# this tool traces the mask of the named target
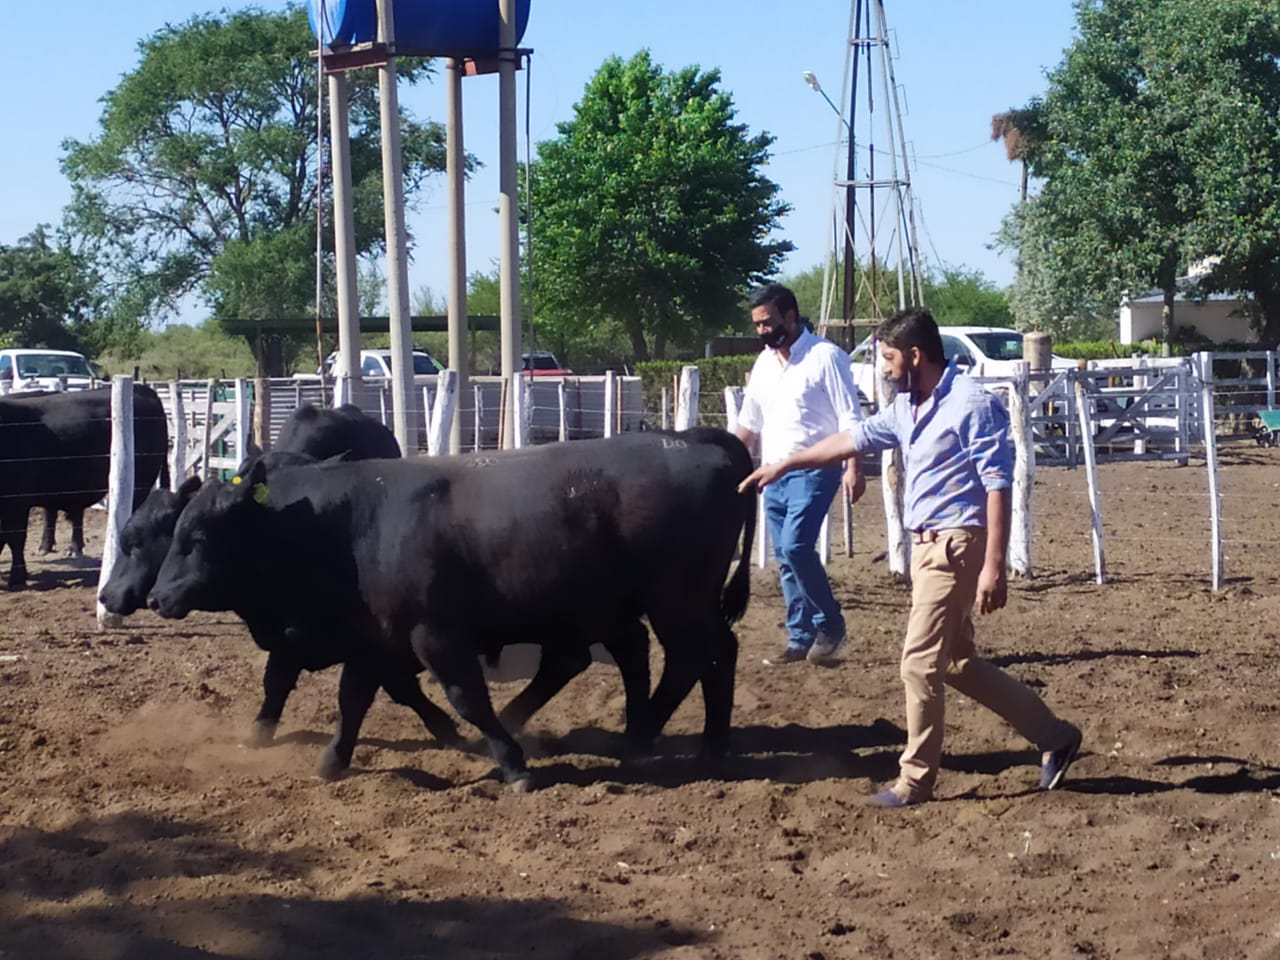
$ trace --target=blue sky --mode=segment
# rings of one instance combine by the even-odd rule
[[[755,0],[654,0],[631,5],[614,0],[533,0],[523,46],[534,48],[528,121],[534,142],[555,137],[557,122],[569,119],[586,83],[606,57],[647,49],[668,70],[694,64],[722,71],[722,88],[733,95],[740,122],[778,138],[767,171],[794,210],[782,223],[782,235],[796,246],[784,269],[792,273],[821,262],[831,239],[831,202],[838,122],[828,105],[801,79],[805,69],[815,73],[832,99],[839,102],[851,5],[847,0],[796,0],[790,4]],[[987,247],[1003,215],[1017,199],[1019,172],[989,138],[990,116],[1045,90],[1045,72],[1057,64],[1072,37],[1072,0],[974,0],[886,0],[896,79],[904,92],[904,121],[915,197],[921,213],[920,245],[926,260],[979,270],[1001,286],[1012,278],[1012,264]],[[106,11],[98,0],[67,0],[55,7],[18,3],[6,11],[10,41],[2,112],[11,144],[0,156],[0,243],[11,243],[42,222],[57,223],[70,193],[58,167],[64,138],[88,139],[96,134],[100,97],[137,63],[137,42],[160,27],[221,8],[198,0],[134,0]],[[463,85],[467,148],[485,165],[468,184],[468,268],[487,272],[497,258],[497,77],[477,77]],[[411,289],[446,290],[445,194],[442,176],[407,217],[415,242],[410,270]],[[420,118],[445,119],[443,82],[401,89],[401,105]],[[520,82],[521,157],[525,116],[523,73]],[[260,7],[279,10],[285,4],[265,1]]]

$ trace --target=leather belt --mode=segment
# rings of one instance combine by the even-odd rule
[[[940,538],[940,531],[935,529],[921,529],[910,530],[913,544],[920,545],[934,543]]]

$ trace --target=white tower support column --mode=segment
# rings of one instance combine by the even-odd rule
[[[333,374],[337,378],[358,378],[362,375],[359,359],[361,342],[352,192],[352,181],[349,134],[349,100],[348,83],[345,73],[329,74],[330,137],[333,199],[338,332],[338,358]],[[352,401],[349,389],[343,402]],[[335,398],[335,407],[340,405]]]
[[[385,64],[378,68],[381,131],[383,190],[392,378],[392,415],[393,431],[404,455],[413,456],[418,448],[416,426],[411,419],[413,374],[407,266],[407,234],[405,225],[396,61],[394,55],[394,35],[392,0],[377,0],[378,40],[389,48],[390,53]]]
[[[501,259],[500,276],[501,374],[508,383],[518,370],[521,350],[519,251],[517,179],[516,38],[516,0],[498,0],[500,17],[499,84],[499,171],[500,189],[499,206]],[[504,446],[512,446],[515,437],[513,404],[506,404],[505,412]]]
[[[469,363],[467,334],[468,328],[466,259],[465,199],[465,164],[462,97],[463,63],[455,57],[446,60],[446,77],[448,102],[446,129],[446,163],[449,198],[448,213],[449,256],[448,325],[448,368],[456,375],[456,397],[464,396],[467,386]],[[449,436],[449,453],[460,453],[462,444],[462,423],[460,417],[455,417]]]

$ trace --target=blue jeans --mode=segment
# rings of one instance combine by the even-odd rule
[[[763,490],[766,521],[775,556],[780,568],[780,581],[787,612],[786,623],[790,644],[806,648],[811,647],[819,630],[831,636],[844,634],[845,622],[816,549],[818,534],[842,480],[839,467],[791,471]]]

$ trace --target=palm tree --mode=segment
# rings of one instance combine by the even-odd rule
[[[1012,108],[1005,112],[993,115],[991,121],[991,140],[1003,140],[1008,161],[1021,163],[1021,176],[1020,199],[1025,202],[1027,196],[1029,173],[1029,159],[1039,139],[1039,111],[1033,103],[1026,108]]]

